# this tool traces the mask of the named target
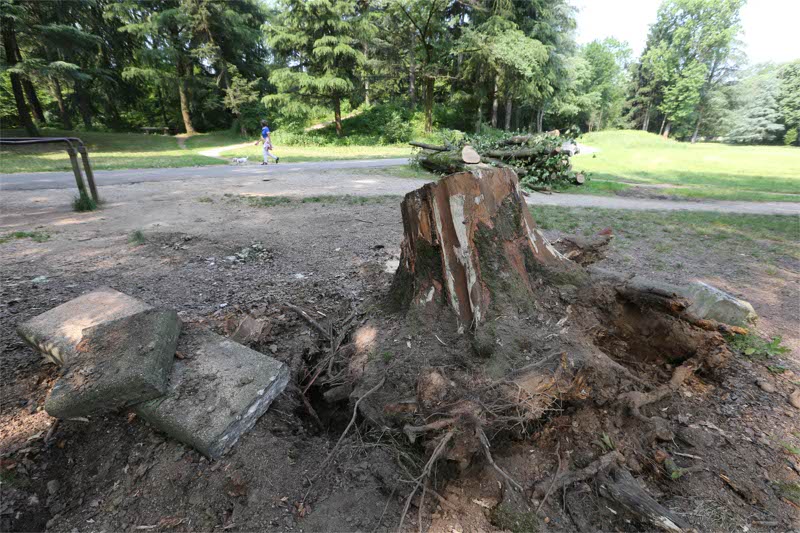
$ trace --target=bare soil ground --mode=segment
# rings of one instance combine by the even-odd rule
[[[359,331],[374,334],[370,363],[391,366],[395,360],[425,355],[433,365],[443,354],[441,343],[458,346],[456,337],[432,338],[430,325],[409,325],[381,305],[393,277],[385,265],[398,257],[402,233],[398,197],[335,197],[289,202],[240,197],[258,191],[258,184],[237,188],[221,183],[196,187],[184,182],[104,187],[107,204],[104,210],[80,215],[69,211],[64,191],[4,192],[2,231],[39,231],[51,235],[44,243],[20,238],[1,244],[0,340],[2,372],[0,376],[1,528],[5,531],[221,530],[372,531],[396,528],[412,483],[424,463],[424,450],[410,444],[398,428],[368,426],[360,420],[324,470],[320,469],[353,413],[346,400],[332,406],[311,394],[322,429],[304,406],[296,389],[289,389],[230,453],[215,463],[154,431],[128,412],[89,421],[62,421],[45,443],[52,420],[41,407],[57,370],[15,336],[16,324],[99,286],[107,285],[153,304],[175,308],[185,322],[200,323],[227,335],[244,314],[267,320],[271,329],[251,346],[287,362],[304,383],[310,378],[302,368],[320,354],[315,331],[281,306],[285,301],[311,310],[322,324],[338,324],[356,307]],[[800,527],[800,413],[786,399],[800,381],[797,353],[763,361],[736,359],[716,378],[695,377],[670,399],[647,407],[676,426],[677,440],[658,444],[686,471],[674,479],[665,471],[662,455],[630,438],[636,423],[595,406],[563,403],[525,436],[503,439],[493,452],[499,466],[527,488],[550,481],[559,468],[582,468],[613,447],[627,457],[627,466],[659,501],[700,530],[785,530]],[[519,517],[502,515],[495,506],[504,499],[499,476],[489,464],[477,463],[460,472],[440,470],[424,501],[413,500],[405,528],[450,531],[517,529]],[[719,257],[680,256],[668,280],[706,279],[747,297],[762,316],[765,330],[783,335],[790,347],[798,347],[798,274],[794,262],[773,276],[752,276],[747,257],[716,250]],[[549,496],[532,526],[545,531],[575,531],[582,516],[592,516],[594,529],[632,531],[647,529],[598,497],[598,487],[591,481]],[[647,265],[652,251],[643,245],[613,250],[606,264],[631,273]],[[663,236],[679,251],[682,235]],[[136,229],[145,236],[142,245],[130,238]],[[774,387],[757,386],[757,378]]]

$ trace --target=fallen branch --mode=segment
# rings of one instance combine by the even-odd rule
[[[550,485],[545,493],[536,510],[536,515],[538,516],[541,509],[549,496],[562,469],[562,462],[560,454],[560,441],[558,441],[556,449],[556,453],[558,460],[558,466],[556,472]]]
[[[326,329],[324,328],[316,321],[304,310],[296,306],[289,303],[283,303],[283,307],[293,311],[306,321],[309,325],[317,331],[325,340],[330,341],[330,335]]]
[[[413,141],[409,143],[410,145],[416,147],[429,150],[441,152],[449,151],[451,149],[446,146],[434,145],[421,142]]]
[[[610,477],[606,477],[601,483],[599,492],[602,496],[619,504],[643,520],[662,530],[679,533],[689,529],[690,525],[671,511],[663,506],[645,492],[626,469],[617,469],[612,472]]]
[[[480,426],[475,427],[486,458],[493,468],[515,488],[520,492],[524,491],[523,487],[497,465],[494,460],[491,454],[488,438],[483,430]]]

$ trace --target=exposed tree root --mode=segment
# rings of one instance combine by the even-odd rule
[[[600,477],[600,494],[604,497],[619,504],[638,517],[643,521],[663,530],[673,532],[683,532],[690,527],[685,521],[660,504],[642,489],[627,470],[621,468],[612,470],[611,474]]]
[[[622,464],[625,460],[624,456],[618,451],[614,450],[602,456],[587,466],[579,470],[560,473],[550,484],[545,483],[537,484],[534,490],[534,498],[543,497],[548,491],[559,490],[578,482],[587,480],[610,468],[616,464]]]

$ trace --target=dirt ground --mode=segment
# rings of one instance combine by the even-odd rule
[[[387,263],[398,258],[402,232],[398,197],[378,196],[364,200],[344,197],[260,207],[239,195],[260,194],[259,183],[171,182],[105,187],[105,209],[94,213],[72,213],[67,191],[5,192],[1,231],[40,231],[51,235],[44,243],[22,238],[0,244],[2,276],[0,295],[1,402],[0,427],[1,476],[0,527],[4,531],[224,530],[367,531],[395,529],[425,452],[409,444],[397,429],[357,424],[324,471],[320,469],[353,413],[346,401],[332,407],[311,396],[324,429],[320,429],[290,388],[228,455],[215,463],[156,432],[128,412],[86,421],[62,421],[46,440],[53,421],[41,408],[57,371],[15,335],[16,324],[99,286],[107,285],[154,305],[175,308],[183,321],[204,324],[224,335],[246,313],[269,321],[269,334],[250,345],[297,368],[319,350],[314,331],[280,305],[286,301],[317,313],[320,322],[337,324],[356,307],[360,324],[374,328],[382,345],[395,344],[394,357],[432,349],[437,340],[403,327],[381,304],[393,277]],[[679,440],[660,444],[688,473],[671,480],[655,455],[643,455],[627,429],[598,406],[565,405],[545,419],[527,439],[505,440],[493,453],[499,465],[526,488],[551,479],[561,462],[572,469],[585,466],[610,446],[625,452],[630,470],[643,480],[654,497],[700,530],[786,530],[800,527],[800,413],[786,399],[800,380],[797,352],[765,361],[734,360],[715,380],[696,377],[668,401],[650,407],[675,424]],[[459,474],[442,471],[424,502],[414,500],[404,527],[434,531],[494,531],[506,525],[493,510],[504,497],[497,473],[480,461]],[[604,503],[588,482],[545,500],[535,526],[544,531],[575,531],[575,508],[595,517],[594,529],[634,531],[647,529]],[[747,294],[769,332],[782,334],[790,346],[798,347],[798,274],[787,269],[779,278],[746,278]],[[701,279],[726,287],[732,259],[684,258],[670,281]],[[627,248],[625,261],[614,250],[605,264],[621,271],[635,271],[641,264],[628,258],[645,251]],[[144,235],[143,245],[130,240],[137,229]]]

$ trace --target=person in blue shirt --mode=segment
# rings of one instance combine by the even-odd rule
[[[270,152],[273,148],[271,140],[270,130],[265,119],[260,122],[262,127],[261,134],[261,140],[256,142],[257,145],[259,142],[263,143],[263,160],[262,165],[266,165],[269,157],[275,160],[275,164],[279,163],[279,157],[277,157]]]

